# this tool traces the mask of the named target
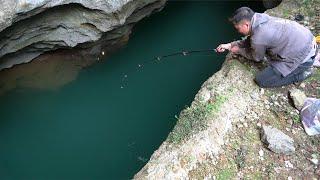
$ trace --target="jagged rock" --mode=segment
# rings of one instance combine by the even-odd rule
[[[295,150],[294,144],[294,140],[290,137],[285,134],[279,130],[270,126],[263,126],[262,129],[262,136],[261,138],[262,140],[267,146],[270,150],[276,153],[282,153],[288,155],[294,152]]]
[[[303,107],[305,99],[307,98],[303,91],[302,91],[298,89],[292,89],[288,92],[290,92],[290,96],[292,99],[295,107],[299,110],[301,110],[302,106]]]
[[[8,68],[14,65],[30,61],[44,52],[64,48],[64,49],[79,46],[85,43],[100,40],[108,32],[107,40],[109,40],[112,45],[112,41],[129,34],[133,24],[152,13],[153,11],[161,9],[167,0],[90,0],[19,0],[0,0],[0,65],[0,69]]]

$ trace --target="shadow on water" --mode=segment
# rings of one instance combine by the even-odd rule
[[[187,105],[189,105],[203,82],[219,69],[224,59],[224,55],[210,54],[203,54],[171,57],[157,63],[151,62],[141,68],[137,66],[158,56],[182,50],[203,49],[213,48],[221,42],[225,42],[238,38],[232,27],[227,21],[227,17],[239,6],[240,2],[191,2],[169,2],[163,11],[141,21],[134,29],[131,35],[129,43],[116,53],[95,64],[90,61],[78,56],[67,55],[63,53],[41,57],[43,61],[22,65],[12,69],[4,71],[0,79],[2,92],[7,92],[0,97],[0,110],[1,114],[0,129],[0,179],[129,179],[143,166],[153,153],[165,139],[175,123],[175,116]]]

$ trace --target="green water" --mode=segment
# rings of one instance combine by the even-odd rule
[[[138,64],[149,60],[156,56],[186,49],[204,49],[213,48],[221,42],[226,42],[237,37],[231,25],[227,22],[227,18],[239,4],[222,2],[169,2],[163,11],[141,21],[134,29],[128,44],[122,49],[104,61],[95,64],[79,72],[77,79],[56,90],[48,90],[33,88],[15,88],[0,97],[0,179],[129,179],[143,167],[152,154],[166,138],[176,121],[174,116],[191,103],[195,95],[204,81],[219,69],[224,59],[224,55],[208,54],[173,57],[165,59],[161,62],[144,64],[143,68],[138,68]]]

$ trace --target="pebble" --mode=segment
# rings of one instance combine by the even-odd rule
[[[288,168],[293,168],[293,164],[289,161],[285,161],[285,167]]]
[[[260,157],[263,157],[264,152],[262,151],[264,150],[260,149],[259,154]]]
[[[257,123],[257,126],[260,127],[262,126],[261,123]]]
[[[301,83],[300,86],[301,88],[305,88],[306,86],[306,84],[305,83]]]
[[[247,123],[243,123],[243,126],[247,128],[248,126],[248,124]]]
[[[318,159],[312,159],[310,160],[314,165],[318,165],[319,161]]]
[[[263,95],[265,91],[263,90],[265,89],[261,88],[260,93],[262,95]]]
[[[289,175],[288,180],[292,180],[294,179],[290,176]]]
[[[244,126],[242,124],[238,124],[237,126],[238,128],[242,128]]]
[[[281,169],[281,167],[274,167],[274,171],[278,174],[280,173]]]
[[[269,110],[270,108],[270,106],[268,105],[266,105],[266,109]]]

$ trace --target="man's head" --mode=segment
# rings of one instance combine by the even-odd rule
[[[251,20],[255,12],[251,9],[247,7],[242,7],[236,10],[231,18],[229,18],[229,21],[233,23],[234,26],[240,34],[247,35],[251,34],[250,33],[251,27]]]

